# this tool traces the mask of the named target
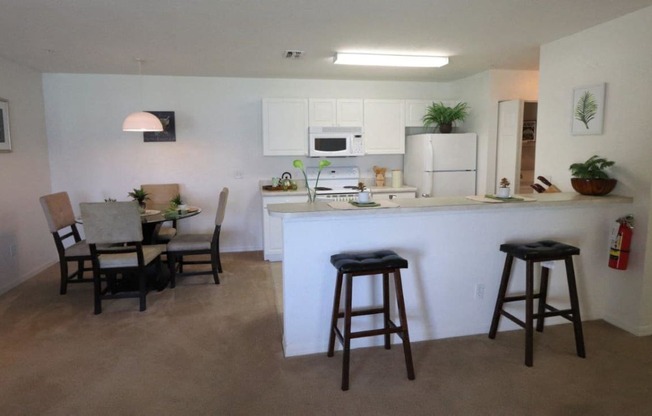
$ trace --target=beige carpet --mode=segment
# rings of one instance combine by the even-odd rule
[[[482,335],[412,344],[417,380],[407,381],[401,347],[396,346],[390,351],[379,348],[353,350],[350,392],[340,391],[341,353],[330,359],[323,354],[285,359],[282,354],[280,321],[277,313],[278,291],[274,289],[273,269],[258,252],[223,254],[224,272],[221,286],[212,284],[209,276],[180,280],[176,289],[149,293],[147,311],[139,313],[135,298],[105,302],[103,315],[93,316],[91,286],[73,285],[65,296],[58,295],[58,270],[54,267],[0,297],[0,415],[525,415],[648,415],[652,408],[652,338],[637,338],[601,321],[585,322],[587,359],[575,357],[571,325],[554,326],[535,336],[534,368],[523,366],[523,332],[499,333],[495,342]]]

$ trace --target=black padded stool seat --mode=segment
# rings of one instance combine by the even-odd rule
[[[379,251],[344,253],[331,256],[331,262],[338,271],[334,297],[329,339],[328,356],[334,356],[335,336],[343,344],[343,355],[342,390],[349,390],[349,380],[350,345],[351,339],[371,336],[384,335],[384,348],[391,349],[390,334],[396,334],[402,339],[408,377],[411,381],[415,378],[412,359],[407,320],[403,295],[400,268],[408,268],[408,261],[391,250],[379,250]],[[352,311],[352,283],[354,276],[383,275],[383,307],[373,307]],[[351,332],[351,319],[355,316],[382,314],[384,323],[383,328],[355,332]],[[395,290],[400,322],[397,326],[390,318],[389,303],[389,276],[390,272],[394,278]],[[344,312],[340,312],[340,303],[343,280],[346,280]],[[343,333],[337,326],[339,318],[344,318],[344,328]]]
[[[499,249],[506,254],[506,258],[489,334],[489,338],[495,338],[500,317],[504,316],[524,328],[526,333],[525,365],[533,366],[533,320],[537,319],[536,331],[543,332],[545,317],[561,316],[573,323],[575,336],[577,356],[584,358],[585,352],[579,304],[572,256],[580,254],[580,248],[550,240],[538,241],[540,242],[521,244],[502,244]],[[550,269],[542,265],[539,293],[534,293],[534,263],[564,259],[566,271],[570,302],[570,309],[558,309],[546,303],[547,299],[548,281]],[[509,296],[506,294],[514,257],[526,261],[526,293],[522,295],[513,295]],[[504,303],[524,300],[526,304],[525,321],[518,318],[503,309]],[[538,299],[538,309],[535,315],[533,304],[533,299]]]

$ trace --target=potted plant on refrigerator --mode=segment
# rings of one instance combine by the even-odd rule
[[[572,174],[571,183],[574,190],[581,194],[586,195],[600,196],[605,195],[612,191],[617,184],[617,180],[609,177],[605,170],[616,163],[595,155],[594,155],[584,162],[571,164],[569,168]]]
[[[427,109],[426,113],[422,119],[426,128],[434,124],[438,126],[440,133],[451,133],[453,125],[456,121],[464,121],[468,115],[470,108],[467,103],[461,102],[453,107],[449,107],[441,102],[437,103],[433,102]]]

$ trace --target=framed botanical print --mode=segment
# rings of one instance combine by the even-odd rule
[[[0,152],[7,152],[11,151],[11,143],[10,134],[8,106],[8,101],[0,99]]]
[[[573,91],[573,101],[571,135],[598,135],[603,133],[603,119],[605,103],[605,83],[601,84],[576,88]]]

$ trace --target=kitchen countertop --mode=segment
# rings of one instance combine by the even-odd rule
[[[270,185],[270,181],[260,181],[259,188],[262,196],[295,196],[307,195],[307,191],[302,182],[298,184],[299,186],[298,190],[289,190],[269,191],[262,188],[263,185]],[[416,192],[417,188],[409,186],[403,186],[399,188],[389,186],[379,187],[373,186],[369,188],[372,193],[388,193],[411,192]]]
[[[338,210],[329,206],[327,201],[318,201],[314,203],[272,204],[268,206],[270,215],[284,217],[306,216],[317,217],[323,216],[380,215],[390,215],[396,213],[401,213],[435,211],[453,211],[498,209],[502,210],[528,208],[541,208],[570,207],[625,203],[632,203],[634,198],[619,195],[595,196],[587,196],[578,194],[574,192],[564,192],[560,193],[550,193],[532,194],[526,195],[537,200],[530,202],[517,202],[485,203],[470,200],[464,197],[445,197],[402,199],[395,202],[400,206],[396,208],[361,208],[354,210]]]

